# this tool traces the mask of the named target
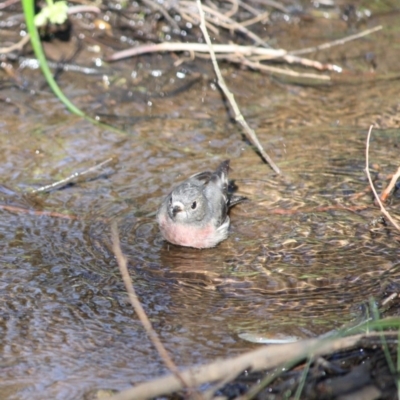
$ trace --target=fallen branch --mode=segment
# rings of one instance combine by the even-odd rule
[[[320,75],[308,73],[300,73],[292,70],[261,64],[259,61],[255,62],[245,59],[240,59],[236,61],[250,68],[256,70],[262,70],[267,71],[271,73],[277,73],[281,75],[284,75],[298,78],[309,79],[317,79],[327,81],[331,81],[331,77],[327,75]],[[229,60],[235,62],[235,61],[231,59]]]
[[[298,50],[290,51],[289,54],[295,55],[311,53],[312,52],[329,49],[335,46],[342,45],[347,42],[352,41],[371,34],[378,31],[384,28],[380,25],[373,28],[360,32],[356,34],[352,35],[339,39],[316,46],[306,48]]]
[[[380,197],[381,201],[384,202],[386,201],[390,193],[393,189],[397,181],[400,177],[400,168],[399,166],[396,172],[392,177],[390,182],[386,189],[383,191]]]
[[[242,46],[234,44],[213,44],[214,52],[218,54],[229,54],[223,58],[229,61],[237,63],[239,62],[252,68],[262,70],[288,75],[291,73],[298,74],[292,71],[265,66],[257,62],[262,61],[281,60],[289,64],[298,64],[307,67],[311,67],[318,70],[327,71],[342,72],[342,68],[337,65],[328,63],[324,64],[317,61],[301,57],[299,55],[328,49],[367,36],[384,28],[380,25],[373,28],[330,42],[324,43],[320,45],[292,51],[253,46]],[[106,59],[108,61],[115,61],[130,57],[136,56],[141,54],[166,51],[173,52],[186,51],[192,53],[209,53],[208,44],[195,43],[163,42],[165,43],[146,45],[140,46],[115,53]],[[189,9],[176,9],[181,12],[183,17],[193,24],[197,24],[199,20],[197,15]],[[225,20],[229,20],[231,24],[222,24],[227,29],[238,29],[238,23],[232,20],[225,15],[218,13],[221,18]],[[296,76],[299,76],[306,78],[330,80],[330,77],[325,75],[321,76],[315,75],[307,77],[305,73]],[[207,28],[218,35],[218,29],[207,20],[202,15]],[[265,46],[266,44],[261,38],[250,36],[255,42]],[[217,15],[217,11],[207,7],[209,14]],[[192,2],[182,2],[187,7],[191,6]]]
[[[370,138],[373,126],[371,125],[367,136],[366,149],[366,166],[365,170],[372,190],[374,194],[375,198],[378,203],[380,207],[381,211],[396,228],[396,229],[400,231],[400,227],[394,220],[386,209],[383,205],[377,193],[370,175],[369,168],[369,146]]]
[[[29,34],[26,34],[20,41],[10,46],[6,47],[0,47],[0,54],[4,54],[9,53],[16,50],[21,51],[26,44],[30,41],[30,37]]]
[[[231,18],[208,6],[203,6],[203,10],[209,15],[206,22],[212,22],[217,25],[229,30],[235,31],[239,31],[255,42],[257,44],[267,48],[271,48],[268,44],[258,36],[249,30],[244,26],[242,24],[235,21]],[[196,25],[199,21],[201,24],[201,19],[197,13],[191,11],[191,8],[195,3],[191,1],[182,1],[178,4],[188,7],[187,9],[183,8],[181,12],[191,15],[192,18],[196,20]],[[192,8],[195,9],[195,7]]]
[[[264,346],[256,350],[251,351],[237,357],[215,362],[208,365],[200,366],[191,368],[185,371],[181,371],[182,378],[192,387],[197,387],[201,385],[224,380],[227,375],[232,376],[237,376],[245,370],[258,371],[275,368],[293,360],[301,361],[307,358],[312,354],[315,357],[328,354],[357,346],[363,338],[374,337],[379,338],[381,333],[371,333],[341,338],[311,339],[283,345],[278,345]],[[158,396],[170,394],[183,389],[179,380],[174,375],[171,375],[140,384],[130,389],[123,391],[112,397],[108,400],[144,400],[153,398]],[[393,334],[397,339],[397,332],[390,332],[389,334]]]
[[[197,0],[201,21],[200,27],[202,31],[208,46],[211,58],[215,72],[217,76],[218,83],[221,89],[225,95],[230,104],[235,116],[235,120],[240,123],[244,130],[249,140],[255,145],[257,149],[261,154],[264,159],[271,167],[277,174],[280,174],[280,170],[263,148],[254,130],[250,128],[240,111],[240,110],[234,98],[234,96],[229,90],[225,83],[224,79],[219,68],[215,55],[211,41],[206,28],[205,23],[204,13],[202,7],[201,0]]]
[[[155,1],[147,0],[142,0],[144,4],[160,12],[164,17],[171,25],[174,29],[179,30],[179,27],[175,20],[170,16],[168,12],[162,4]]]
[[[312,67],[316,69],[323,70],[340,71],[341,68],[333,64],[324,64],[314,60],[293,56],[283,49],[275,49],[252,46],[245,46],[234,44],[213,44],[214,53],[228,55],[227,60],[230,56],[235,57],[241,56],[243,60],[250,58],[254,61],[267,61],[280,59],[290,64],[296,63],[308,67]],[[130,57],[137,56],[142,54],[158,52],[181,52],[185,51],[190,52],[209,53],[209,49],[208,44],[198,43],[165,42],[157,44],[148,44],[132,48],[117,52],[106,58],[106,61],[116,61]],[[259,58],[252,58],[255,56],[259,56]]]
[[[208,45],[203,43],[192,43],[170,42],[165,42],[157,44],[151,44],[139,46],[118,52],[107,58],[107,61],[114,61],[147,53],[167,51],[171,52],[178,51],[190,51],[208,53],[209,51]],[[259,55],[264,55],[266,60],[275,59],[285,56],[288,51],[281,49],[269,49],[252,46],[244,46],[233,44],[214,44],[213,47],[215,53],[227,53],[240,54],[244,56]]]
[[[100,163],[81,172],[76,172],[66,178],[63,179],[48,185],[43,186],[28,193],[44,193],[59,189],[69,184],[74,183],[75,184],[87,179],[87,175],[95,173],[97,174],[99,170],[106,166],[110,166],[114,165],[117,161],[116,157],[111,157],[104,161],[100,162]]]
[[[116,223],[114,222],[111,227],[112,237],[112,243],[113,251],[117,261],[130,302],[137,315],[146,331],[148,336],[167,367],[172,372],[174,377],[183,388],[189,388],[188,380],[181,375],[177,367],[171,358],[154,329],[143,308],[136,294],[128,271],[126,259],[121,250],[118,231]]]

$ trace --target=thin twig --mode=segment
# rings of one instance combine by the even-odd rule
[[[202,7],[201,0],[197,0],[197,6],[198,6],[201,19],[200,27],[202,31],[206,41],[208,45],[211,58],[218,81],[219,86],[225,95],[230,104],[235,115],[235,120],[241,124],[249,139],[256,147],[261,154],[264,159],[271,167],[277,174],[280,174],[280,170],[269,156],[265,151],[262,146],[257,137],[255,132],[249,126],[241,113],[232,93],[228,89],[223,78],[217,62],[211,41],[206,28],[205,23],[204,13]]]
[[[260,15],[260,10],[257,9],[253,7],[245,2],[241,1],[239,1],[239,3],[240,7],[241,7],[256,17],[256,16]]]
[[[151,341],[167,367],[178,381],[179,381],[182,388],[189,388],[186,378],[183,378],[177,367],[171,358],[154,329],[143,308],[136,294],[128,271],[126,258],[122,252],[120,245],[119,235],[116,222],[113,222],[111,227],[113,250],[115,256],[117,260],[118,264],[130,302],[147,333]]]
[[[270,49],[270,45],[263,40],[257,35],[247,29],[246,27],[230,18],[207,6],[202,6],[204,11],[213,16],[213,22],[227,29],[237,30],[248,36],[251,39],[257,44]]]
[[[400,177],[400,168],[399,166],[396,172],[392,177],[390,182],[386,189],[383,191],[380,197],[381,201],[384,202],[386,201],[390,193],[393,189],[397,181]]]
[[[150,44],[127,49],[122,51],[116,52],[106,59],[108,61],[114,61],[129,57],[135,56],[146,53],[167,51],[171,52],[178,51],[192,51],[206,53],[210,52],[207,44],[197,43],[165,42],[157,44]],[[258,55],[262,55],[266,57],[265,59],[275,59],[283,57],[287,54],[287,51],[282,49],[269,49],[252,46],[244,46],[233,44],[214,44],[213,47],[215,53],[235,53],[242,54],[245,56]]]
[[[69,184],[74,183],[81,181],[84,176],[95,172],[97,173],[100,169],[110,164],[114,164],[116,161],[116,157],[110,157],[110,158],[100,163],[81,172],[76,172],[66,178],[63,179],[48,185],[43,186],[37,189],[31,191],[30,193],[45,193],[50,191],[59,189]]]
[[[254,24],[269,18],[270,13],[269,12],[265,12],[260,14],[252,18],[241,22],[242,25],[246,27]]]
[[[352,35],[333,41],[329,42],[316,46],[306,48],[298,50],[290,51],[289,54],[294,55],[305,54],[321,50],[323,50],[339,45],[341,45],[347,42],[358,39],[380,30],[384,28],[380,25],[373,28],[360,32],[356,34]]]
[[[374,125],[371,125],[368,133],[366,145],[366,166],[365,170],[372,190],[377,201],[380,207],[381,211],[389,220],[396,228],[396,229],[400,231],[400,227],[394,220],[385,208],[382,203],[376,191],[371,178],[369,170],[369,146],[370,138],[373,126]]]
[[[171,17],[166,9],[163,5],[151,0],[142,0],[143,3],[152,8],[155,9],[161,13],[164,17],[171,25],[175,30],[180,30],[179,26],[175,20]]]
[[[319,61],[308,59],[288,54],[281,58],[286,62],[290,64],[299,64],[307,67],[311,67],[318,70],[330,70],[336,72],[342,72],[342,68],[334,64],[329,64],[319,62]]]
[[[283,75],[285,75],[298,78],[313,79],[328,81],[331,81],[331,77],[327,75],[322,75],[307,73],[302,73],[288,69],[281,68],[262,64],[258,62],[253,62],[249,60],[245,59],[239,59],[238,62],[255,70],[262,70]]]
[[[14,44],[8,47],[0,47],[0,54],[4,54],[9,53],[15,50],[21,51],[25,45],[26,44],[30,41],[30,37],[29,34],[26,34],[21,40]]]
[[[237,0],[226,0],[231,3],[232,3],[232,8],[223,14],[226,16],[231,17],[236,14],[239,9],[239,1]]]
[[[101,9],[98,7],[91,5],[79,5],[75,6],[70,6],[67,11],[68,14],[71,15],[81,13],[93,13],[97,14],[101,13]]]

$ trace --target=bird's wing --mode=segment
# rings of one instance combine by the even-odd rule
[[[246,200],[248,200],[248,198],[244,196],[232,195],[230,196],[228,196],[228,208],[230,208]]]
[[[189,178],[190,179],[192,179],[199,182],[198,183],[199,185],[203,185],[207,184],[210,180],[213,173],[209,171],[204,171],[206,172],[201,172],[194,175]]]
[[[228,191],[228,180],[229,166],[230,160],[224,160],[218,167],[215,172],[213,172],[211,176],[210,181],[214,182],[220,189],[226,198]]]

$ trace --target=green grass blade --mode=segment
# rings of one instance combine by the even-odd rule
[[[381,335],[382,346],[389,369],[392,374],[395,374],[396,370],[392,359],[390,353],[386,339],[384,335],[384,332],[382,327],[378,325],[378,331],[379,331]],[[378,308],[373,298],[370,298],[369,302],[371,311],[376,321],[379,321],[380,317]]]
[[[22,4],[28,33],[29,33],[32,45],[35,55],[39,62],[43,75],[54,93],[67,108],[68,110],[77,115],[92,120],[91,118],[86,116],[85,113],[75,106],[63,93],[54,79],[45,57],[38,32],[34,22],[34,0],[22,0]]]
[[[311,364],[313,360],[313,357],[309,356],[306,366],[304,368],[298,387],[294,396],[294,398],[295,400],[299,400],[304,387]]]
[[[34,8],[34,0],[22,0],[22,4],[27,28],[35,55],[39,62],[43,74],[47,82],[55,94],[68,110],[76,115],[84,118],[88,121],[99,126],[106,128],[118,133],[126,135],[126,132],[120,129],[101,122],[87,115],[73,104],[63,93],[55,80],[47,62],[36,26],[34,21],[35,17]]]

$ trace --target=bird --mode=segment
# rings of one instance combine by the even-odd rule
[[[230,208],[246,198],[239,196],[230,196],[228,190],[229,184],[228,177],[230,160],[224,160],[214,172],[208,171],[198,173],[190,177],[172,189],[162,202],[158,210],[156,217],[162,236],[169,242],[176,245],[201,249],[211,248],[227,238],[230,224],[228,212]]]

